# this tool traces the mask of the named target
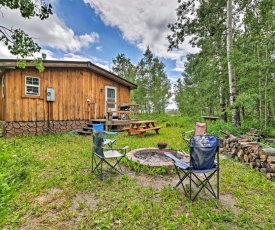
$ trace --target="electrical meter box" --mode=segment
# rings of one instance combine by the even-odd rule
[[[52,102],[55,101],[55,92],[53,88],[48,87],[47,89],[46,87],[46,98],[48,102]]]

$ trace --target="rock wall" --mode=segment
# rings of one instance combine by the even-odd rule
[[[10,137],[10,136],[25,135],[34,135],[50,133],[60,133],[76,129],[80,129],[84,127],[85,127],[88,122],[88,120],[79,120],[75,121],[52,121],[49,125],[47,121],[21,122],[4,122],[3,125],[3,136]]]

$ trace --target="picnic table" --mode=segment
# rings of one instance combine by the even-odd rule
[[[130,126],[131,127],[125,128],[123,129],[128,132],[128,135],[135,134],[137,134],[141,136],[142,137],[144,137],[144,133],[148,131],[154,130],[157,133],[155,134],[159,134],[158,131],[158,130],[162,128],[162,126],[156,126],[155,124],[155,120],[145,120],[141,121],[133,121],[129,122]]]
[[[208,116],[200,116],[207,121],[215,121],[219,119],[220,119],[220,117]]]

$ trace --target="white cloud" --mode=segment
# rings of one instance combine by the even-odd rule
[[[65,55],[63,56],[65,57],[61,58],[61,60],[72,61],[77,61],[75,60],[82,61],[89,61],[89,59],[87,57],[79,55],[77,55],[73,53],[69,53]]]
[[[11,59],[16,57],[10,53],[7,47],[8,46],[5,46],[1,41],[0,44],[0,57],[4,59]]]
[[[8,28],[14,28],[12,29],[20,28],[24,30],[28,34],[41,46],[47,47],[65,52],[76,52],[80,50],[89,46],[93,43],[98,42],[99,38],[98,34],[94,32],[88,34],[84,34],[79,36],[75,35],[74,31],[66,26],[63,21],[54,14],[50,16],[47,20],[41,20],[38,18],[26,19],[22,18],[18,10],[13,10],[2,8],[1,9],[2,16],[1,20],[1,24]]]
[[[167,52],[169,44],[166,38],[170,32],[167,25],[174,22],[176,18],[176,9],[178,5],[178,1],[156,0],[138,0],[140,1],[132,0],[128,0],[126,5],[125,0],[108,1],[100,0],[82,0],[93,8],[94,8],[106,25],[110,25],[119,28],[122,33],[123,38],[131,43],[136,45],[138,48],[144,52],[149,45],[151,51],[158,57],[167,58],[176,61],[177,67],[173,70],[181,72],[183,71],[182,63],[182,56],[186,56],[187,53],[197,52],[197,50],[190,45],[187,40],[178,48],[180,49]]]
[[[98,51],[102,51],[103,50],[102,46],[97,46],[96,49]]]
[[[178,49],[167,52],[169,43],[166,38],[170,32],[167,27],[168,23],[174,22],[176,18],[176,9],[178,5],[178,1],[157,0],[118,0],[114,1],[94,0],[83,0],[83,2],[90,5],[100,16],[105,24],[117,28],[121,31],[121,36],[127,41],[133,44],[144,52],[148,45],[155,56],[168,59],[175,61],[175,66],[174,71],[181,72],[184,70],[184,65],[186,54],[196,52],[199,50],[193,48],[189,45],[187,39]],[[68,53],[63,58],[67,60],[87,60],[83,51],[88,49],[93,43],[98,43],[96,50],[107,52],[104,48],[104,44],[99,43],[100,38],[98,33],[90,31],[85,32],[81,35],[76,35],[74,31],[60,18],[62,14],[57,13],[52,15],[46,20],[41,21],[39,18],[25,19],[21,17],[18,10],[12,10],[1,8],[1,25],[5,25],[6,27],[21,28],[33,38],[44,50],[35,56],[41,56],[41,53],[47,53],[47,59],[54,59],[64,53]],[[0,44],[0,58],[15,58],[9,52],[5,46]],[[88,57],[92,61],[100,65],[104,68],[110,69],[109,64],[103,60],[99,60],[95,57]],[[62,4],[60,0],[47,0],[53,4]]]

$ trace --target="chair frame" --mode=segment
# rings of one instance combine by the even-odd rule
[[[215,155],[214,153],[215,163],[215,167],[207,169],[200,170],[196,169],[193,168],[192,163],[192,151],[190,148],[190,159],[189,163],[185,162],[184,162],[176,157],[172,154],[168,152],[163,153],[172,159],[174,165],[176,170],[176,172],[179,178],[179,182],[173,187],[176,188],[181,185],[182,185],[182,187],[186,197],[187,197],[192,201],[194,201],[202,190],[204,188],[212,195],[217,199],[219,199],[219,186],[220,186],[219,182],[220,178],[219,171],[219,159],[218,146],[216,146]],[[210,180],[216,173],[217,178],[216,185],[216,189],[211,185]],[[185,179],[189,179],[189,191],[186,187],[185,189],[184,183]],[[192,184],[193,184],[198,188],[200,189],[195,192],[193,192],[192,188]],[[204,175],[201,177],[197,176],[200,174]],[[203,136],[209,136],[207,135],[200,135]]]
[[[103,131],[104,134],[111,135],[116,135],[117,133],[118,132],[105,131],[104,128],[104,124],[95,124],[91,125],[93,126],[93,131],[99,132],[97,131]],[[110,139],[103,137],[104,141],[104,145],[108,145],[111,149],[112,147],[112,146],[116,140],[117,139]]]
[[[104,173],[103,172],[103,168],[104,162],[108,167],[109,165],[109,169],[106,171],[105,176],[106,176],[113,170],[114,170],[120,174],[124,176],[124,172],[122,170],[120,163],[122,159],[126,156],[126,148],[127,150],[128,146],[126,146],[120,149],[107,148],[103,146],[106,144],[109,144],[104,142],[103,132],[102,131],[98,131],[98,132],[94,131],[93,135],[92,156],[92,172],[94,172],[99,169],[99,176],[100,180],[103,180]],[[107,160],[114,159],[116,163],[112,164]],[[101,139],[99,140],[95,140],[96,138]],[[95,137],[97,135],[100,137]]]

